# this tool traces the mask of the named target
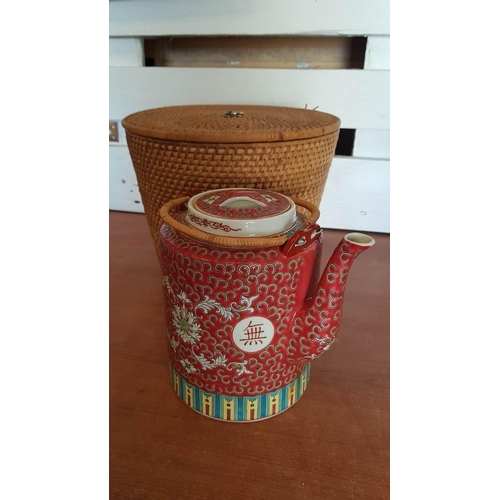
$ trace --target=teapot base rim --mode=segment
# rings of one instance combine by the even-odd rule
[[[308,385],[310,374],[310,363],[308,363],[303,371],[291,382],[278,390],[254,396],[239,396],[210,393],[188,383],[170,364],[170,380],[174,391],[181,401],[198,414],[218,421],[234,423],[249,423],[263,421],[279,415],[295,405],[303,395]]]

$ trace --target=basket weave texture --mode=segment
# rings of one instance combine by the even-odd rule
[[[163,222],[159,213],[162,206],[173,199],[186,194],[220,188],[241,187],[273,190],[294,197],[303,199],[315,205],[320,203],[338,138],[340,120],[332,115],[303,109],[262,106],[178,106],[148,110],[133,114],[123,120],[128,145],[152,237],[158,250],[160,228]],[[237,117],[227,117],[226,113],[231,110],[244,113]]]

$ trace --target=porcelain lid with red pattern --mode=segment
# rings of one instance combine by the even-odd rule
[[[188,209],[187,220],[190,225],[211,234],[237,237],[254,237],[275,235],[283,232],[292,227],[296,221],[296,209],[295,204],[289,197],[273,191],[245,188],[228,188],[208,191],[194,196],[188,201]]]

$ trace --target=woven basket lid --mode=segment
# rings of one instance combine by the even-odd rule
[[[317,111],[295,108],[268,106],[231,105],[192,105],[150,109],[129,115],[122,122],[127,132],[142,136],[159,139],[176,141],[227,143],[279,142],[315,138],[336,132],[340,126],[340,119],[335,116]]]

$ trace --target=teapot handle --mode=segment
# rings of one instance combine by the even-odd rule
[[[296,232],[286,243],[283,247],[282,253],[288,257],[292,257],[309,248],[313,244],[317,242],[322,242],[322,230],[318,224],[312,224]]]
[[[228,237],[209,234],[195,228],[189,227],[172,217],[171,212],[185,203],[189,200],[190,196],[185,196],[170,201],[162,206],[159,212],[164,223],[181,233],[194,239],[218,246],[237,248],[256,248],[280,246],[287,242],[289,237],[285,236],[269,237]],[[290,197],[298,207],[304,208],[311,214],[305,219],[308,224],[314,224],[320,216],[319,209],[313,204],[301,199]]]

